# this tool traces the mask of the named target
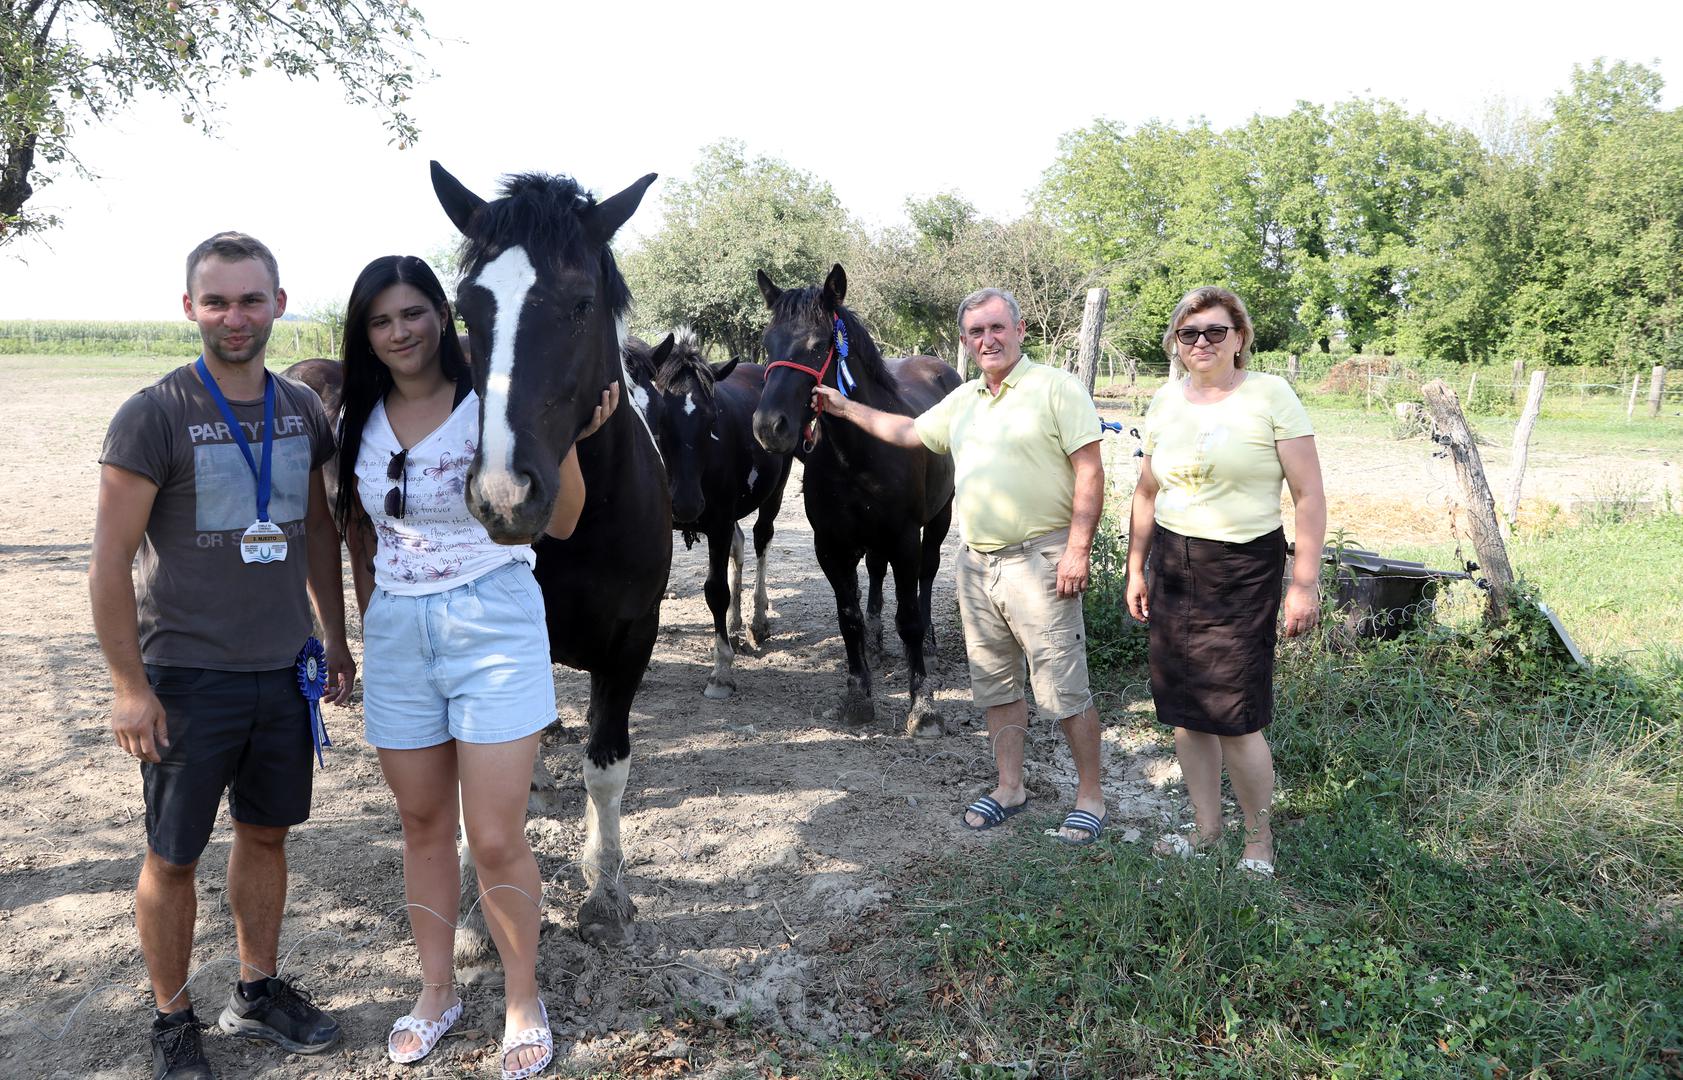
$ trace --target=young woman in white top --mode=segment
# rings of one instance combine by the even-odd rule
[[[411,1012],[394,1023],[387,1047],[394,1062],[419,1061],[462,1014],[453,979],[454,928],[460,893],[457,857],[458,795],[487,921],[505,973],[504,1078],[532,1076],[549,1064],[553,1046],[535,975],[542,884],[524,830],[529,778],[541,731],[556,715],[543,599],[532,573],[533,549],[495,544],[469,512],[462,491],[479,438],[479,402],[442,286],[425,262],[412,256],[386,256],[369,263],[355,283],[347,309],[344,354],[345,393],[339,457],[344,475],[336,511],[350,547],[358,604],[363,613],[365,732],[397,801],[403,829],[405,890],[422,972],[422,990]],[[547,532],[564,539],[575,527],[586,494],[574,450],[562,461],[560,493]],[[605,394],[591,433],[612,410],[618,398]]]

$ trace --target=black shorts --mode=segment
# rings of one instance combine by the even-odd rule
[[[235,821],[256,826],[287,827],[308,820],[314,762],[309,710],[293,668],[247,672],[147,665],[147,679],[165,711],[170,744],[158,764],[141,762],[149,846],[160,858],[177,865],[192,865],[207,847],[223,792],[228,791],[230,814]]]

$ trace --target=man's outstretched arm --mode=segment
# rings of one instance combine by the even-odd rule
[[[920,448],[924,445],[917,433],[915,420],[910,417],[880,411],[848,399],[832,388],[820,385],[814,389],[814,407],[818,407],[821,400],[823,410],[855,424],[871,435],[890,444],[910,449]]]

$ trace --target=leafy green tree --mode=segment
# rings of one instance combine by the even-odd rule
[[[1538,360],[1637,366],[1683,361],[1683,109],[1661,110],[1661,76],[1638,64],[1598,62],[1574,69],[1571,87],[1555,98],[1543,151],[1533,275],[1516,299],[1516,319]]]
[[[664,220],[659,230],[622,260],[637,302],[640,328],[648,332],[688,323],[706,341],[720,346],[731,355],[755,360],[762,358],[761,336],[768,319],[754,273],[762,269],[783,287],[815,284],[855,246],[850,224],[830,185],[779,160],[763,157],[748,159],[742,142],[726,139],[707,148],[693,176],[674,185],[664,196]]]
[[[163,96],[179,104],[184,122],[214,128],[216,90],[224,81],[271,67],[292,78],[333,75],[353,102],[377,106],[400,145],[414,140],[418,129],[404,107],[414,80],[415,39],[426,36],[421,13],[404,0],[0,0],[0,242],[56,224],[56,217],[26,209],[37,189],[52,180],[54,165],[79,165],[70,146],[78,125],[103,122],[141,94]]]

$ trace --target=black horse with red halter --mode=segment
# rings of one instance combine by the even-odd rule
[[[763,338],[772,361],[754,421],[754,437],[771,453],[789,453],[805,429],[810,444],[804,459],[803,495],[818,560],[835,594],[850,675],[839,715],[849,724],[866,724],[875,718],[870,669],[865,658],[866,616],[880,620],[883,575],[892,566],[896,593],[896,625],[907,659],[909,702],[907,730],[920,735],[940,735],[944,722],[919,696],[926,676],[924,650],[926,638],[932,645],[931,590],[951,516],[953,465],[949,456],[888,445],[851,424],[820,413],[813,405],[813,388],[821,382],[872,408],[907,416],[918,415],[961,384],[957,372],[936,357],[915,357],[884,361],[862,323],[843,304],[847,285],[844,270],[837,264],[821,287],[780,290],[762,271],[757,280],[773,316]],[[860,610],[857,566],[863,556],[872,576],[867,612]]]

